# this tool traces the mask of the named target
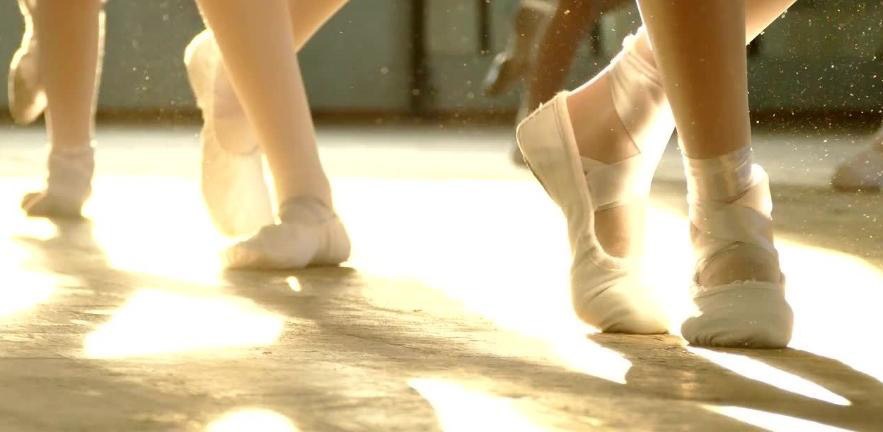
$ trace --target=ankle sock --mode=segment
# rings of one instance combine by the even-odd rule
[[[50,151],[48,161],[48,169],[47,186],[44,191],[27,194],[22,202],[22,207],[30,216],[48,216],[71,217],[80,216],[82,206],[91,193],[91,183],[94,171],[94,152],[92,146],[84,146],[80,148],[63,150],[54,148]]]

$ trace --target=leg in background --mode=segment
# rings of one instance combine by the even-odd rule
[[[49,159],[49,172],[46,191],[26,195],[22,205],[30,215],[57,216],[77,216],[91,191],[91,182],[94,166],[91,143],[93,136],[95,106],[102,44],[103,13],[101,0],[43,1],[36,2],[34,21],[35,29],[39,37],[38,73],[40,83],[45,90],[47,100],[46,121],[51,148]]]
[[[551,19],[540,37],[534,61],[527,78],[528,90],[527,94],[529,110],[534,110],[541,104],[551,99],[556,93],[562,89],[579,42],[587,33],[600,16],[602,10],[599,1],[561,0],[558,5],[554,15]]]
[[[548,19],[555,11],[553,3],[547,0],[523,0],[519,3],[505,50],[496,55],[484,81],[484,91],[487,96],[499,96],[509,90],[529,73],[531,63],[537,47],[537,36],[545,26]]]

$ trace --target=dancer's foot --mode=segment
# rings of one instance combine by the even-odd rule
[[[643,243],[643,230],[633,227],[643,227],[646,200],[654,172],[674,130],[674,122],[650,48],[643,36],[645,29],[640,29],[635,35],[624,38],[622,51],[608,69],[572,93],[567,105],[573,118],[575,139],[581,156],[590,161],[594,168],[589,185],[598,184],[594,189],[608,188],[632,195],[632,199],[619,200],[618,205],[600,205],[595,214],[596,231],[602,246],[613,255],[622,257],[638,254]],[[620,171],[626,171],[637,177],[632,182],[633,191],[625,189],[626,185],[613,176]],[[599,197],[607,203],[613,199]]]
[[[624,43],[623,51],[607,70],[594,80],[570,95],[561,94],[524,121],[517,132],[520,147],[528,165],[565,213],[574,255],[572,270],[572,285],[574,308],[583,320],[605,331],[636,333],[661,333],[667,330],[665,318],[640,281],[634,259],[642,239],[644,210],[653,174],[674,128],[673,119],[653,63],[644,60],[635,45],[636,37],[628,37]],[[600,119],[576,128],[570,118],[582,118],[598,114]]]
[[[242,269],[294,269],[315,266],[340,264],[349,257],[350,243],[345,228],[335,213],[319,200],[309,197],[303,197],[290,201],[282,206],[280,213],[280,223],[263,227],[256,235],[229,248],[225,254],[227,268]]]
[[[185,62],[190,83],[203,114],[204,123],[200,136],[202,144],[202,165],[201,188],[211,219],[222,233],[234,236],[254,233],[259,229],[274,222],[271,202],[263,171],[262,154],[224,71],[220,53],[210,32],[205,31],[193,39],[185,53]]]
[[[8,78],[8,94],[10,114],[15,122],[19,124],[29,124],[38,118],[46,108],[47,102],[45,92],[40,82],[37,63],[38,44],[33,21],[33,9],[32,0],[19,0],[19,7],[25,22],[25,29],[20,47],[16,51],[10,64]]]
[[[567,108],[567,93],[562,93],[530,116],[519,127],[517,133],[518,142],[528,166],[552,198],[562,210],[567,220],[569,237],[574,258],[571,269],[571,286],[574,309],[581,319],[603,331],[648,334],[665,332],[668,328],[664,317],[641,282],[634,261],[611,255],[599,241],[594,213],[607,205],[618,206],[621,201],[633,199],[635,172],[630,169],[605,170],[594,162],[579,156]],[[599,181],[603,177],[614,182]]]
[[[871,147],[839,165],[832,179],[832,184],[835,189],[846,191],[878,191],[883,190],[883,131],[876,136]]]
[[[43,191],[26,194],[21,203],[22,209],[30,216],[53,217],[80,217],[83,205],[91,193],[91,184],[94,168],[94,158],[93,149],[85,145],[82,149],[61,151],[56,149],[51,150],[48,163],[49,174],[47,180],[47,187]]]
[[[759,166],[750,164],[750,148],[713,159],[687,159],[690,172],[690,215],[694,248],[698,258],[692,295],[698,310],[696,315],[685,321],[682,327],[682,334],[691,344],[705,346],[763,348],[779,348],[787,345],[791,337],[793,313],[784,296],[784,278],[779,268],[778,255],[773,243],[771,212],[772,206],[767,175]]]

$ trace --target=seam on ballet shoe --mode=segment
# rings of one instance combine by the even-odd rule
[[[710,297],[718,294],[735,290],[749,289],[766,290],[784,293],[786,289],[784,277],[782,276],[779,282],[752,280],[743,280],[735,281],[724,284],[712,286],[704,286],[694,283],[690,287],[691,298],[695,300]]]

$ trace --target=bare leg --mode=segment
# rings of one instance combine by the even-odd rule
[[[33,122],[43,113],[46,107],[46,99],[45,92],[40,82],[38,67],[39,44],[33,17],[36,6],[36,0],[18,0],[19,8],[23,18],[25,26],[20,47],[15,53],[10,65],[8,80],[8,97],[10,114],[16,123],[25,125]]]
[[[225,68],[244,111],[266,155],[274,178],[280,210],[281,225],[266,226],[254,237],[228,251],[228,264],[235,267],[283,268],[320,264],[336,264],[347,258],[349,251],[349,242],[343,229],[333,212],[330,185],[319,160],[314,129],[297,60],[293,26],[290,17],[297,12],[290,9],[298,6],[283,0],[270,0],[254,5],[234,0],[201,0],[199,4],[208,25],[212,31],[223,56]]]
[[[47,124],[51,142],[54,147],[67,149],[88,146],[93,136],[96,89],[99,66],[99,44],[101,0],[43,1],[38,2],[36,20],[40,35],[40,51],[39,62],[40,78],[47,94]]]
[[[653,1],[642,0],[640,6],[656,53],[656,57],[668,98],[673,110],[683,148],[689,157],[708,158],[722,155],[750,145],[750,123],[748,113],[747,78],[747,62],[744,54],[745,28],[745,13],[744,0],[718,0],[696,1],[687,0]]]
[[[262,158],[259,143],[247,119],[241,104],[234,91],[216,43],[210,31],[206,30],[195,37],[186,50],[185,61],[191,85],[204,118],[204,124],[200,136],[203,146],[201,186],[204,198],[212,220],[218,229],[225,234],[234,236],[253,233],[262,227],[273,223],[274,218],[268,189],[264,179]],[[345,4],[345,0],[308,1],[300,0],[290,0],[290,8],[294,41],[295,46],[300,49],[319,28]]]
[[[279,202],[303,196],[312,196],[331,208],[331,191],[318,157],[315,134],[297,59],[288,3],[284,0],[267,0],[258,7],[235,0],[201,0],[200,6],[222,52],[226,68],[240,101],[268,159],[275,181]]]
[[[651,40],[664,87],[670,101],[684,154],[687,171],[693,244],[698,256],[694,297],[700,313],[683,324],[682,333],[692,343],[702,345],[752,347],[782,347],[790,340],[792,316],[784,297],[783,282],[772,237],[771,203],[767,176],[760,167],[752,165],[747,90],[747,62],[744,48],[745,34],[745,0],[639,0],[640,9]]]
[[[35,26],[39,39],[38,71],[40,83],[45,90],[47,100],[46,121],[51,148],[47,191],[27,195],[21,205],[30,215],[61,216],[73,216],[79,214],[81,206],[90,193],[93,165],[91,144],[94,127],[94,116],[101,44],[101,32],[103,21],[102,0],[42,1],[37,2],[35,10]]]

